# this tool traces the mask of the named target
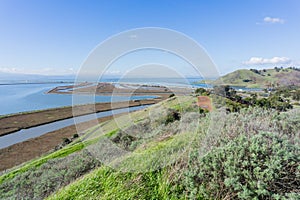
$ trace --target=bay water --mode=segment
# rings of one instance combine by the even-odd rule
[[[42,83],[40,84],[10,84],[0,85],[0,115],[12,114],[15,113],[32,111],[59,107],[68,106],[72,105],[72,94],[47,94],[47,90],[48,91],[55,87],[67,85],[66,83]],[[155,98],[155,96],[113,96],[115,97],[98,95],[91,98],[84,98],[84,96],[80,98],[80,102],[77,104],[83,104],[97,102],[125,101],[130,100],[136,100],[150,98]]]

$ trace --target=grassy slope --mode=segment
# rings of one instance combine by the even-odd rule
[[[285,85],[292,85],[290,84],[300,85],[300,72],[295,70],[289,69],[285,69],[278,72],[274,69],[267,69],[265,72],[261,71],[261,75],[249,70],[245,69],[240,69],[242,70],[237,70],[233,72],[223,76],[220,78],[214,81],[210,81],[209,83],[216,84],[226,84],[236,86],[243,86],[251,88],[264,88],[271,84],[275,84],[276,87],[278,85],[276,84]],[[249,80],[249,82],[245,82],[244,80]]]
[[[49,199],[79,199],[83,198],[100,199],[169,199],[177,199],[171,195],[171,187],[166,176],[169,174],[168,169],[166,169],[158,173],[156,172],[139,173],[133,171],[148,171],[152,167],[166,161],[166,158],[161,155],[172,155],[175,157],[169,157],[167,160],[171,162],[178,158],[185,151],[181,151],[187,144],[194,135],[190,133],[186,133],[163,139],[156,138],[150,141],[127,156],[123,157],[122,160],[115,161],[122,164],[118,166],[118,171],[115,171],[108,167],[103,166],[95,170],[81,179],[69,185],[61,190],[56,194],[50,197]],[[182,104],[179,108],[177,100],[169,100],[165,101],[160,105],[154,105],[146,111],[136,112],[133,117],[135,121],[139,121],[155,110],[160,109],[161,105],[168,108],[183,109],[190,106],[195,99],[193,99],[184,97],[179,100]],[[104,132],[115,128],[115,121],[111,121],[103,127]],[[119,121],[122,127],[124,122],[121,118]],[[125,172],[129,169],[134,172]],[[178,154],[174,153],[176,150]],[[100,133],[95,133],[96,135]],[[111,134],[106,135],[111,136]]]
[[[195,137],[195,133],[186,132],[186,133],[176,135],[164,138],[155,137],[144,145],[138,148],[130,154],[114,161],[111,166],[117,167],[117,171],[104,165],[88,174],[81,179],[63,188],[57,193],[49,197],[49,199],[130,199],[178,199],[178,197],[172,195],[172,190],[177,190],[169,182],[168,177],[171,169],[167,168],[163,170],[157,171],[157,169],[162,167],[161,164],[168,165],[176,161],[188,151],[184,148],[190,145],[190,141]],[[165,101],[158,105],[155,105],[145,111],[135,112],[133,118],[137,121],[144,119],[148,114],[164,107],[184,110],[191,106],[195,102],[195,98],[187,97],[181,97],[178,101],[174,99]],[[104,132],[114,129],[116,125],[114,121],[109,121],[103,128]],[[124,120],[120,119],[118,124],[126,127],[126,123],[123,124]],[[106,134],[111,137],[113,132]],[[94,132],[94,136],[101,133]]]
[[[176,122],[171,124],[173,130],[178,129],[183,130],[180,134],[166,135],[157,135],[147,138],[145,143],[141,144],[129,154],[112,162],[109,166],[103,165],[62,188],[57,192],[51,195],[48,199],[186,199],[188,198],[182,189],[183,185],[173,183],[173,178],[178,171],[176,167],[181,165],[180,160],[186,157],[191,147],[204,145],[203,149],[206,153],[210,146],[205,147],[206,141],[202,142],[204,134],[210,127],[210,120],[203,118],[198,122],[197,133],[189,131],[188,127],[193,125],[190,117],[187,121],[187,126],[180,129],[175,126]],[[108,121],[90,129],[85,136],[89,136],[86,144],[81,146],[82,143],[72,144],[63,149],[45,156],[37,160],[32,161],[10,173],[0,177],[2,182],[10,179],[20,173],[23,173],[33,167],[43,165],[47,160],[59,157],[67,156],[74,152],[91,147],[98,141],[102,142],[102,139],[114,137],[120,129],[132,126],[132,121],[136,123],[141,122],[147,117],[155,114],[162,115],[162,108],[172,108],[178,110],[183,110],[190,109],[197,99],[190,97],[183,97],[181,98],[172,98],[141,111],[135,112],[130,114],[131,121],[125,116],[119,117],[115,120]],[[239,116],[231,115],[231,119],[221,115],[213,116],[213,120],[219,123],[213,123],[214,128],[210,134],[211,140],[215,141],[224,136],[226,132],[238,134],[238,132],[244,132],[243,127],[252,127],[259,130],[262,128],[256,128],[256,122],[270,132],[270,127],[276,127],[279,122],[292,118],[290,116],[283,120],[275,121],[274,117],[270,113],[262,114],[249,111],[252,115],[256,116],[254,125],[248,126],[247,121],[252,119],[247,112],[244,116]],[[156,122],[154,121],[150,124],[163,132],[168,133],[169,130],[165,131],[158,126],[162,121]],[[160,163],[165,163],[167,167],[160,168]],[[289,127],[290,122],[287,122],[286,129],[290,131]],[[168,165],[175,162],[180,163],[177,165]],[[223,123],[228,123],[225,130]]]
[[[86,177],[65,188],[52,198],[60,199],[64,196],[65,192],[69,192],[71,188],[72,195],[70,193],[68,198],[72,199],[77,192],[72,189],[76,188],[78,191],[78,187],[87,190],[81,190],[79,197],[82,196],[99,196],[98,191],[93,186],[94,182],[89,179],[95,176],[102,181],[96,184],[103,184],[107,191],[105,193],[104,198],[115,198],[115,191],[126,191],[126,195],[119,193],[120,197],[127,199],[131,196],[140,193],[139,191],[156,184],[158,188],[157,192],[167,190],[163,187],[167,187],[164,182],[163,173],[160,175],[151,172],[146,174],[142,181],[145,185],[141,187],[140,183],[135,188],[128,190],[126,181],[131,182],[138,178],[139,174],[125,173],[127,174],[113,173],[109,167],[102,167],[96,170]],[[82,138],[88,137],[84,142],[78,141],[69,145],[62,149],[26,163],[18,167],[16,167],[8,172],[0,176],[0,184],[12,179],[18,175],[40,166],[52,159],[65,157],[73,153],[91,146],[104,138],[113,136],[118,130],[130,126],[132,121],[128,121],[128,116],[122,116],[114,120],[110,120],[88,130]],[[139,165],[132,165],[130,168],[137,167],[141,170],[148,168],[153,165],[153,161],[162,161],[158,159],[161,155],[170,152],[178,151],[180,153],[181,147],[185,146],[189,139],[188,135],[184,134],[179,137],[171,137],[165,140],[151,141],[145,146],[143,148],[139,148],[133,153],[125,157],[120,161],[123,165],[119,167],[125,167],[128,169],[129,164],[135,163]],[[189,97],[183,97],[178,99],[175,98],[167,100],[144,110],[136,112],[130,114],[130,118],[136,123],[144,119],[153,112],[161,109],[161,107],[179,109],[184,109],[189,107],[197,99]],[[88,187],[93,187],[94,192],[90,193],[90,190],[83,185],[88,185]],[[149,197],[155,197],[152,192]],[[107,187],[110,184],[116,184],[113,186]],[[158,194],[157,198],[163,194],[163,191],[162,194]],[[151,179],[145,182],[144,179]],[[142,162],[146,159],[147,157],[147,162]],[[181,106],[178,105],[180,101]]]
[[[167,172],[161,172],[157,173],[149,172],[142,175],[138,174],[117,172],[107,167],[101,167],[81,179],[68,186],[62,190],[57,194],[48,199],[177,199],[176,197],[172,197],[170,191],[170,185],[166,178]]]
[[[209,118],[202,118],[199,122],[199,126],[196,133],[186,130],[179,134],[176,134],[169,137],[155,137],[144,145],[140,146],[127,156],[123,157],[117,168],[103,166],[95,170],[76,181],[70,184],[48,198],[49,199],[131,199],[191,199],[183,188],[184,186],[177,184],[176,180],[179,170],[184,167],[181,166],[180,160],[186,158],[190,151],[194,146],[201,146],[205,152],[212,147],[205,145],[211,141],[221,141],[223,137],[229,137],[225,135],[230,133],[230,137],[235,134],[244,134],[246,128],[249,132],[245,134],[251,134],[257,129],[277,132],[277,129],[281,130],[281,125],[277,127],[277,124],[288,119],[292,121],[299,121],[299,115],[290,115],[298,118],[294,119],[288,116],[285,118],[276,120],[277,114],[252,110],[248,112],[241,115],[243,116],[234,116],[234,113],[230,118],[220,115],[212,115],[212,120],[219,123],[213,123],[214,128],[208,131],[208,137],[203,140],[205,134],[210,127],[210,122]],[[290,122],[286,122],[285,131],[291,132],[295,132],[299,126],[294,126],[289,127]],[[179,109],[174,101],[165,102],[165,106]],[[191,105],[193,100],[183,100],[183,108]],[[156,168],[158,164],[168,162],[166,167]],[[250,127],[248,123],[253,120]],[[176,177],[175,180],[169,177]],[[139,116],[144,115],[139,112]],[[291,131],[292,127],[296,130]],[[179,165],[173,164],[178,162]],[[225,127],[223,123],[227,123]],[[150,167],[154,167],[153,171]],[[193,124],[190,121],[189,125]]]
[[[45,163],[49,160],[56,158],[59,158],[67,156],[73,153],[81,150],[87,146],[93,144],[97,142],[97,139],[93,139],[95,140],[91,140],[83,142],[73,143],[69,145],[62,149],[41,157],[28,162],[23,164],[20,166],[14,168],[7,173],[6,173],[1,176],[0,177],[0,184],[4,182],[6,180],[14,178],[17,174],[26,172],[27,171],[32,168],[41,166],[41,165]]]
[[[153,141],[149,148],[144,149],[140,149],[123,160],[121,168],[114,170],[109,167],[103,166],[95,170],[81,179],[74,182],[61,190],[56,194],[50,197],[49,199],[82,199],[83,197],[89,199],[176,199],[176,197],[171,194],[172,187],[167,178],[170,173],[170,169],[165,169],[161,171],[148,171],[149,167],[165,161],[165,157],[161,155],[173,155],[174,159],[179,158],[179,154],[173,152],[186,146],[192,134],[186,134],[166,140],[168,141]],[[132,170],[144,171],[147,173],[129,172],[121,172],[129,168]],[[173,161],[173,159],[169,157],[169,161]]]

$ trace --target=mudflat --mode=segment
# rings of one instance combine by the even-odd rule
[[[1,136],[24,129],[29,128],[48,123],[77,116],[114,109],[136,106],[143,105],[152,104],[162,100],[168,98],[172,91],[165,87],[161,86],[145,86],[135,89],[129,87],[136,86],[134,85],[123,84],[121,88],[116,88],[113,84],[107,83],[100,83],[94,86],[89,83],[83,83],[78,85],[70,86],[60,86],[52,89],[47,93],[68,94],[85,94],[108,95],[124,95],[128,96],[137,95],[145,96],[149,95],[154,96],[159,96],[159,98],[152,99],[146,100],[140,100],[120,102],[113,102],[90,104],[77,106],[73,107],[71,106],[67,107],[50,109],[39,111],[3,116],[0,119],[0,136]]]
[[[76,106],[75,109],[71,106],[67,107],[57,108],[10,115],[0,117],[0,137],[20,130],[37,126],[65,119],[97,112],[108,111],[108,110],[131,107],[143,105],[150,105],[161,101],[169,97],[173,92],[163,87],[153,87],[149,88],[135,90],[129,89],[118,89],[117,94],[120,95],[139,95],[146,96],[144,95],[158,96],[158,98],[141,100],[136,100],[121,102],[114,102],[90,104]],[[90,121],[81,123],[80,128],[83,130],[76,130],[76,125],[69,126],[43,135],[2,149],[0,149],[0,161],[1,159],[0,171],[6,170],[30,160],[38,157],[46,153],[55,149],[55,147],[62,143],[63,138],[71,138],[78,131],[83,131],[95,124],[95,121]],[[112,95],[115,91],[115,87],[109,84],[100,84],[96,86],[96,93],[99,94]],[[61,88],[55,88],[48,93],[70,94],[70,92],[75,92],[72,86],[68,86]],[[76,93],[92,93],[95,88],[86,83],[87,87],[83,88],[80,87]],[[113,115],[108,117],[98,118],[98,123],[100,123],[112,119]]]
[[[77,131],[75,125],[70,126],[54,131],[50,132],[38,137],[30,139],[26,141],[19,143],[13,145],[2,149],[0,149],[0,161],[1,159],[0,171],[6,170],[30,160],[37,158],[46,153],[52,150],[57,146],[63,142],[63,138],[71,138],[78,131],[83,131],[88,128],[95,124],[95,121],[89,121],[79,124],[81,125],[76,127],[82,129]],[[108,117],[99,118],[97,123],[100,123],[109,120],[113,118],[113,116],[106,116]]]
[[[71,138],[75,133],[83,131],[95,125],[95,123],[100,123],[111,119],[116,116],[109,116],[98,118],[97,121],[93,120],[82,123],[76,127],[81,129],[77,130],[75,125],[70,126],[54,131],[45,134],[10,146],[2,149],[0,149],[0,161],[1,159],[0,171],[6,170],[30,160],[38,157],[54,149],[63,142],[63,138]],[[14,130],[21,130],[23,127],[28,128],[67,118],[73,117],[71,106],[66,108],[60,108],[34,112],[35,113],[20,114],[0,119],[0,126],[3,131],[2,133],[10,129],[4,128],[14,125]],[[113,103],[115,104],[107,103],[100,103],[95,105],[97,112],[105,111],[113,109],[131,107],[142,105],[150,105],[160,101],[160,99],[144,100]],[[91,105],[85,105],[78,108],[83,110],[79,114],[88,114],[92,110]],[[53,116],[50,118],[47,116]]]
[[[89,105],[76,106],[75,112],[73,112],[73,107],[67,107],[51,109],[33,112],[27,113],[23,113],[5,116],[0,119],[0,136],[6,135],[19,130],[29,128],[48,123],[64,119],[71,118],[74,116],[78,116],[97,112],[106,111],[113,109],[123,108],[136,106],[143,105],[154,104],[162,99],[150,99],[148,100],[143,100],[123,102],[106,103],[88,104]]]

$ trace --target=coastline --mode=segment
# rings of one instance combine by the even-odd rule
[[[91,104],[81,105],[76,105],[76,114],[73,113],[73,107],[71,106],[35,111],[32,111],[23,113],[19,113],[1,116],[0,121],[0,137],[6,135],[13,133],[20,130],[35,127],[53,122],[78,116],[86,115],[91,113],[107,111],[115,109],[133,107],[138,106],[155,104],[168,98],[172,93],[169,91],[162,91],[152,90],[148,91],[142,90],[146,93],[138,93],[134,92],[130,94],[128,90],[123,95],[145,95],[158,96],[157,98],[140,100],[133,100],[121,102],[111,102]],[[70,126],[47,133],[38,137],[32,138],[23,142],[18,143],[5,148],[0,149],[0,158],[1,162],[0,171],[4,171],[38,157],[55,149],[58,145],[62,144],[62,138],[70,138],[77,132],[75,124]],[[84,131],[96,122],[93,120],[81,123],[82,130],[78,131]],[[108,116],[106,117],[98,118],[98,123],[104,122],[110,120],[114,116]],[[112,95],[112,93],[106,90],[105,94]],[[59,94],[65,94],[64,92]],[[53,89],[49,91],[53,91]]]
[[[89,83],[81,83],[76,85],[68,86],[59,86],[52,89],[47,92],[47,94],[76,94],[105,95],[116,95],[139,96],[153,95],[162,96],[169,95],[175,92],[185,94],[187,89],[191,88],[180,86],[172,86],[168,87],[159,85],[151,84],[126,83],[110,83],[102,82],[97,84]]]
[[[1,163],[0,168],[0,172],[7,170],[26,162],[39,157],[50,152],[54,150],[56,146],[62,144],[64,138],[70,138],[77,132],[75,124],[70,126],[47,133],[38,137],[32,138],[23,142],[18,143],[2,149],[0,149],[0,157]],[[82,129],[78,131],[83,131],[87,129],[92,125],[96,123],[92,120],[87,122],[81,123],[79,127]],[[100,123],[107,121],[113,118],[113,116],[106,116],[108,117],[98,118],[96,122]],[[121,115],[123,114],[118,114]]]
[[[101,103],[82,105],[76,106],[76,114],[74,115],[72,106],[65,107],[59,108],[54,108],[45,110],[22,113],[4,116],[0,120],[0,137],[20,130],[30,128],[49,123],[65,119],[71,118],[75,116],[80,116],[97,112],[110,111],[108,110],[121,108],[132,107],[142,105],[147,105],[154,104],[168,97],[165,95],[161,98],[152,99],[146,100],[139,100],[124,102],[116,102],[110,103],[112,102]]]
[[[81,123],[80,124],[80,130],[77,130],[75,125],[68,126],[42,135],[4,148],[0,149],[0,159],[1,161],[0,172],[21,164],[38,157],[55,149],[56,146],[62,144],[63,138],[71,138],[77,131],[81,132],[86,130],[96,123],[101,123],[110,120],[115,116],[108,116],[106,117],[97,118],[97,121],[93,120]],[[157,100],[142,100],[137,102],[131,101],[128,105],[128,102],[118,102],[112,108],[110,103],[100,103],[97,105],[100,111],[101,112],[121,108],[133,107],[143,105],[152,105],[162,100],[161,99]],[[30,117],[26,116],[26,114],[22,114],[14,116],[7,117],[8,119],[13,121],[17,118],[24,118],[30,120],[34,116],[38,117],[40,113],[49,114],[49,110],[42,111],[33,113],[29,113]],[[70,108],[59,108],[55,110],[51,108],[50,112],[54,110],[59,112],[67,109],[68,113]],[[43,124],[32,124],[31,126],[25,127],[28,128],[38,126]],[[115,115],[120,117],[123,113]],[[54,122],[53,120],[50,122],[45,122],[44,124]],[[56,121],[62,120],[61,119],[57,119]],[[3,119],[2,118],[0,121],[1,123]],[[4,135],[10,134],[9,132]],[[12,133],[16,131],[10,132]]]

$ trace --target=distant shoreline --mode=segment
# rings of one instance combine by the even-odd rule
[[[78,116],[120,108],[124,108],[145,105],[155,104],[168,98],[174,92],[163,86],[159,86],[135,85],[139,88],[129,88],[134,85],[128,84],[123,84],[124,88],[118,88],[109,83],[100,83],[96,85],[85,83],[75,86],[62,86],[56,87],[47,92],[50,94],[52,93],[59,94],[74,94],[74,91],[70,91],[70,89],[77,89],[76,94],[80,94],[82,92],[89,93],[95,89],[97,90],[97,94],[102,95],[110,95],[114,94],[119,95],[139,95],[146,96],[144,95],[158,96],[158,98],[139,100],[133,100],[121,102],[111,102],[91,104],[81,105],[77,105],[76,113],[75,114],[72,106],[63,107],[23,113],[19,113],[0,117],[0,137],[6,135],[13,133],[22,129],[30,128],[64,119],[72,118],[73,116]],[[27,140],[2,149],[0,149],[0,158],[3,165],[0,170],[1,171],[20,164],[53,150],[55,146],[59,145],[64,137],[71,137],[76,131],[75,125],[51,132],[38,137]],[[181,88],[176,88],[180,94],[185,94],[188,90]],[[98,121],[105,121],[111,119],[111,117],[98,118]],[[89,122],[85,122],[87,128],[94,123]],[[65,91],[59,91],[62,87]]]
[[[40,156],[54,149],[58,145],[62,143],[63,138],[69,138],[79,131],[85,131],[83,130],[76,130],[75,124],[67,127],[53,131],[37,137],[0,149],[0,156],[1,164],[0,171],[8,169]],[[0,119],[0,137],[6,135],[13,133],[22,129],[30,128],[73,117],[73,111],[71,106],[67,107],[39,111],[30,113],[20,114],[4,117]],[[77,113],[75,116],[79,116],[89,114],[95,112],[101,112],[121,108],[125,108],[158,103],[167,97],[165,96],[164,98],[147,100],[135,100],[127,102],[101,103],[78,106]],[[91,121],[83,122],[80,127],[87,130],[92,125],[112,119],[112,115],[107,117],[99,118]],[[92,108],[95,106],[96,111]],[[18,121],[18,125],[14,123]]]
[[[74,82],[62,81],[56,81],[54,82],[24,82],[8,83],[0,83],[0,87],[2,85],[21,85],[36,84],[74,84]]]
[[[160,85],[150,84],[128,83],[118,83],[118,84],[106,82],[94,83],[85,82],[75,85],[59,86],[52,89],[47,92],[49,94],[53,93],[56,94],[82,94],[87,95],[85,94],[98,95],[124,95],[135,96],[140,95],[138,96],[153,95],[164,96],[169,95],[173,93],[180,93],[185,94],[191,91],[187,91],[188,87],[172,86],[169,87]]]
[[[22,129],[30,128],[49,123],[65,119],[71,118],[74,116],[80,116],[97,112],[108,111],[112,109],[124,108],[129,107],[144,105],[154,104],[166,98],[159,99],[161,98],[155,98],[157,99],[139,100],[133,100],[126,102],[127,101],[121,102],[112,102],[114,103],[109,102],[92,104],[78,105],[76,107],[76,114],[74,115],[72,106],[68,106],[59,108],[54,108],[36,111],[22,113],[18,113],[9,115],[2,116],[0,119],[0,137],[14,132],[18,131]]]

